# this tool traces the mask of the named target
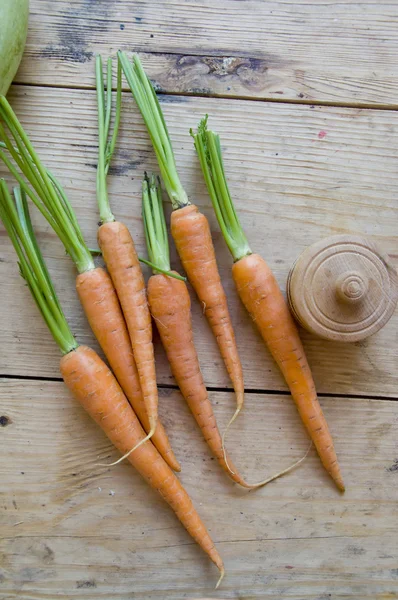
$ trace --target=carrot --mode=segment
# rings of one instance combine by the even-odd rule
[[[14,161],[1,149],[0,158],[18,181],[23,189],[30,197],[57,234],[76,266],[78,273],[76,281],[77,292],[91,327],[124,391],[146,430],[151,431],[142,396],[136,366],[126,325],[114,287],[108,274],[103,268],[95,266],[92,256],[85,242],[74,212],[61,185],[45,168],[12,109],[5,98],[0,98],[0,138]],[[155,435],[154,443],[171,467],[176,470],[181,469],[172,451],[165,431],[159,422]],[[1,121],[8,127],[11,137],[6,132]],[[30,185],[21,177],[20,172],[24,174]]]
[[[116,290],[126,322],[137,367],[140,384],[149,421],[150,428],[148,439],[155,433],[158,417],[158,395],[156,377],[154,352],[152,340],[152,324],[146,294],[145,283],[132,237],[127,227],[122,222],[117,222],[110,208],[107,190],[106,177],[116,141],[120,118],[121,102],[121,68],[118,62],[118,79],[115,123],[112,137],[108,143],[112,98],[112,60],[108,59],[107,70],[106,103],[105,100],[102,61],[101,56],[96,57],[96,77],[99,135],[99,152],[97,174],[97,197],[100,213],[101,224],[98,231],[98,242],[106,265]]]
[[[144,71],[138,56],[134,55],[132,65],[124,53],[119,51],[118,56],[128,83],[143,117],[156,154],[162,178],[173,207],[171,219],[171,232],[179,255],[190,282],[203,306],[205,314],[218,344],[221,355],[234,388],[237,405],[235,413],[230,422],[230,425],[243,407],[244,399],[244,384],[242,368],[226,298],[219,274],[208,220],[195,205],[191,204],[179,179],[171,142],[165,121],[155,92]]]
[[[155,321],[174,376],[182,394],[198,424],[208,445],[222,467],[233,481],[248,489],[253,489],[261,486],[281,475],[281,473],[256,484],[247,484],[223,449],[222,441],[213,411],[203,379],[193,339],[191,316],[190,296],[185,282],[178,279],[173,271],[174,278],[163,275],[156,270],[158,266],[164,271],[170,271],[169,247],[165,219],[162,204],[160,185],[156,185],[154,176],[149,180],[146,176],[143,181],[143,217],[146,241],[150,261],[154,266],[153,273],[148,282],[148,297],[151,313]]]
[[[63,355],[60,362],[60,370],[65,383],[74,396],[117,448],[123,453],[130,448],[140,444],[140,448],[129,456],[129,460],[152,488],[156,489],[174,511],[176,515],[193,538],[207,554],[220,571],[219,584],[224,574],[223,563],[204,525],[196,511],[189,496],[175,475],[150,441],[145,441],[146,435],[112,372],[92,349],[86,346],[79,346],[71,332],[58,300],[49,274],[34,235],[25,198],[17,190],[15,194],[17,205],[16,209],[4,181],[0,179],[0,216],[8,232],[17,253],[21,272],[48,327]]]
[[[340,490],[344,491],[344,485],[337,459],[332,438],[318,400],[313,379],[296,326],[274,276],[265,261],[257,254],[253,254],[241,226],[230,195],[224,171],[219,136],[207,129],[207,116],[201,121],[196,135],[193,135],[202,170],[217,218],[223,235],[234,260],[232,271],[233,277],[239,296],[258,328],[272,355],[280,369],[289,387],[301,418],[317,450],[322,463]]]

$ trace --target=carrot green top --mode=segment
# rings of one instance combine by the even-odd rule
[[[67,252],[75,263],[79,272],[84,272],[94,268],[94,263],[90,252],[85,243],[74,212],[61,185],[53,175],[43,165],[27,135],[8,102],[4,96],[0,96],[0,147],[7,149],[13,160],[0,148],[0,158],[18,182],[22,190],[29,196],[52,227],[64,245]]]
[[[166,224],[163,207],[160,181],[153,174],[150,178],[145,174],[142,184],[142,213],[146,243],[149,257],[149,261],[143,261],[147,264],[152,267],[153,273],[162,273],[180,280],[186,281],[187,279],[172,271],[171,273],[168,237]]]
[[[78,346],[70,330],[54,289],[51,279],[34,234],[24,191],[19,188],[14,189],[15,204],[13,201],[4,179],[0,179],[0,217],[13,244],[18,257],[20,273],[25,280],[36,303],[50,331],[63,354],[67,354]]]
[[[245,235],[242,228],[231,197],[226,179],[222,157],[220,139],[217,134],[207,129],[207,122],[208,116],[206,115],[201,121],[195,134],[191,132],[209,194],[214,208],[221,231],[235,262],[243,257],[252,253]]]
[[[155,91],[143,68],[138,56],[134,55],[131,63],[124,52],[118,51],[118,57],[129,86],[144,120],[157,158],[162,178],[174,210],[190,204],[186,193],[180,181],[178,174],[171,142],[166,123]]]
[[[121,111],[121,88],[122,72],[120,64],[118,60],[116,106],[112,136],[109,139],[112,107],[112,60],[110,57],[107,62],[106,85],[104,89],[104,84],[102,58],[99,54],[96,58],[96,83],[97,93],[98,115],[99,147],[97,174],[97,198],[100,211],[101,223],[111,222],[115,220],[110,208],[106,182],[106,177],[108,173],[111,160],[114,152],[119,128]]]

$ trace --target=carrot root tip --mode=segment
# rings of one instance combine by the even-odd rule
[[[120,458],[114,462],[109,464],[105,464],[101,463],[97,464],[97,466],[109,467],[114,466],[120,463],[131,455],[137,449],[151,438],[155,430],[152,427],[151,430],[146,437],[145,437],[137,444]]]
[[[263,481],[256,484],[248,485],[252,489],[257,489],[271,482],[288,473],[300,465],[307,457],[313,445],[312,439],[304,456],[285,469],[277,473]]]
[[[235,473],[231,468],[228,462],[228,459],[226,454],[225,445],[225,440],[229,429],[239,414],[241,410],[243,404],[243,400],[242,402],[238,402],[238,404],[236,410],[234,414],[227,425],[227,426],[222,436],[222,445],[223,457],[226,465],[229,471],[232,475],[235,475]]]
[[[220,571],[220,576],[217,583],[215,587],[215,589],[216,591],[219,587],[225,575],[225,570],[224,566],[221,566]]]

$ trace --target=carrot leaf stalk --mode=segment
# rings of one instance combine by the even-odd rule
[[[115,148],[120,123],[121,109],[121,96],[122,88],[121,86],[122,74],[121,66],[118,60],[117,79],[116,106],[112,136],[110,136],[110,129],[112,106],[112,58],[108,58],[106,73],[106,86],[104,86],[103,67],[101,54],[96,56],[96,87],[97,93],[98,115],[99,147],[97,171],[97,196],[100,213],[101,223],[116,221],[111,209],[108,196],[106,180],[110,164]]]
[[[118,58],[129,86],[142,115],[155,151],[164,184],[174,209],[182,208],[191,204],[178,176],[176,164],[171,142],[168,131],[156,93],[144,70],[138,55],[134,55],[131,63],[124,52],[118,51]]]
[[[194,139],[194,143],[211,200],[223,235],[235,262],[239,260],[244,256],[252,254],[248,241],[244,233],[234,207],[230,194],[224,170],[219,135],[207,129],[208,114],[200,121],[196,135],[191,128],[190,133]]]
[[[149,261],[145,261],[152,269],[154,274],[161,273],[186,282],[186,278],[176,273],[171,271],[169,250],[169,246],[167,230],[162,201],[160,182],[153,174],[150,178],[145,174],[142,184],[142,196],[143,200],[142,212],[146,242],[149,257]]]
[[[25,192],[20,188],[14,188],[14,202],[8,189],[5,180],[0,179],[0,216],[14,247],[18,257],[20,273],[26,282],[33,297],[54,339],[64,356],[79,346],[72,334],[56,295],[50,276],[34,235],[27,204]]]
[[[5,97],[0,97],[0,133],[1,147],[6,147],[8,154],[0,148],[0,158],[18,182],[21,188],[31,199],[52,227],[62,242],[67,252],[71,257],[80,273],[90,270],[95,267],[91,253],[87,247],[72,208],[60,183],[43,165],[30,140]]]

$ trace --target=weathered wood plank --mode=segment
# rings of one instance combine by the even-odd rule
[[[351,232],[371,235],[398,265],[398,239],[396,234],[398,185],[395,175],[398,156],[398,113],[373,110],[318,108],[231,100],[167,97],[161,98],[174,145],[181,178],[191,199],[199,204],[210,219],[222,277],[227,291],[244,367],[246,386],[253,389],[285,389],[284,383],[254,327],[237,298],[230,273],[231,261],[215,221],[188,131],[206,111],[211,115],[210,123],[222,136],[228,180],[245,230],[254,250],[261,252],[275,271],[280,285],[284,289],[288,271],[300,252],[309,244],[329,234]],[[51,89],[15,86],[10,99],[46,163],[64,183],[90,245],[95,246],[97,212],[95,196],[96,114],[94,93],[90,91]],[[320,392],[397,396],[397,314],[379,334],[364,343],[353,345],[325,342],[303,333],[303,338]],[[0,234],[0,270],[2,305],[0,313],[1,349],[0,374],[59,376],[55,347],[17,273],[15,256],[2,228]],[[114,213],[131,227],[140,254],[145,253],[140,212],[141,175],[157,167],[142,123],[130,95],[125,94],[123,125],[110,185]],[[80,342],[92,343],[92,337],[75,296],[73,266],[47,225],[38,219],[38,231],[70,323]],[[206,383],[213,386],[230,386],[217,349],[198,302],[193,300],[195,336]],[[172,379],[162,351],[158,347],[158,377],[160,383],[171,383]]]
[[[398,8],[397,3],[347,0],[338,3],[291,0],[275,0],[271,3],[260,0],[219,0],[216,4],[211,0],[179,1],[175,0],[137,1],[133,3],[128,0],[100,1],[76,0],[72,3],[66,0],[31,0],[30,32],[24,61],[17,77],[18,82],[48,85],[77,86],[93,85],[93,53],[114,54],[118,48],[156,54],[145,57],[149,73],[165,91],[242,96],[252,98],[302,100],[332,102],[396,105],[398,94],[398,68],[396,62],[398,43]]]
[[[160,409],[174,448],[183,466],[181,478],[225,559],[227,576],[220,592],[214,593],[215,570],[154,491],[150,490],[128,463],[105,469],[96,464],[117,458],[115,452],[97,427],[70,396],[62,383],[29,381],[0,380],[2,478],[0,484],[1,513],[0,570],[0,596],[5,599],[40,600],[56,598],[169,599],[214,597],[226,599],[289,598],[300,600],[362,598],[382,599],[398,597],[397,550],[398,513],[396,499],[398,402],[390,401],[328,398],[322,402],[332,430],[347,485],[347,493],[341,497],[328,478],[313,450],[300,468],[262,490],[248,494],[231,484],[212,458],[178,391],[161,390]],[[281,468],[306,451],[308,442],[291,400],[285,396],[248,394],[246,408],[238,424],[231,432],[230,447],[235,460],[251,480]],[[211,397],[220,426],[225,426],[235,402],[232,393],[211,393]]]

